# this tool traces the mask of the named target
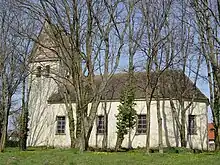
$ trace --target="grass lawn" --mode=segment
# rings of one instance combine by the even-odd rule
[[[6,164],[15,165],[36,165],[34,164],[41,165],[220,165],[220,153],[203,153],[199,154],[185,153],[175,154],[177,153],[167,153],[162,155],[157,153],[152,153],[151,155],[147,155],[142,152],[137,151],[133,152],[106,153],[102,152],[89,152],[79,153],[78,151],[71,149],[52,149],[42,150],[38,149],[31,151],[21,152],[17,150],[13,149],[7,149],[4,153],[0,153],[0,165],[8,165]]]

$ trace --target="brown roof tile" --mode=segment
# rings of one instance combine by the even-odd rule
[[[152,90],[154,88],[156,83],[157,83],[157,78],[160,77],[159,80],[160,86],[159,91],[160,89],[160,97],[163,98],[169,98],[170,96],[175,99],[176,98],[180,97],[180,96],[185,99],[192,99],[194,94],[195,95],[194,100],[197,101],[207,102],[207,98],[198,88],[194,86],[194,84],[186,75],[181,73],[182,72],[172,70],[168,70],[164,72],[159,76],[156,72],[152,72],[150,78],[151,79],[150,86]],[[126,82],[128,82],[128,74],[126,73],[117,73],[110,79],[107,85],[105,95],[107,100],[119,100],[120,98],[121,93],[125,86]],[[135,90],[135,98],[138,99],[144,99],[145,97],[146,85],[147,87],[146,78],[146,72],[136,72],[134,75],[134,80],[136,89]],[[62,97],[59,91],[59,93],[55,93],[50,96],[48,100],[49,103],[63,103],[63,99]],[[101,83],[100,82],[100,76],[97,76],[96,79],[97,84]],[[71,96],[74,103],[75,97],[73,93],[72,92]],[[155,92],[154,90],[153,97],[154,97]]]
[[[208,136],[209,140],[214,140],[215,139],[214,130],[214,124],[212,123],[208,123]]]

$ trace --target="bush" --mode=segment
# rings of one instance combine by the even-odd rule
[[[19,141],[17,141],[7,140],[6,143],[6,147],[18,147],[19,145]]]

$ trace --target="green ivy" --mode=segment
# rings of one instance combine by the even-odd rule
[[[120,104],[118,107],[118,114],[116,115],[117,123],[117,133],[120,137],[120,133],[122,136],[127,134],[130,128],[132,128],[133,129],[136,123],[136,111],[134,107],[135,107],[136,103],[134,103],[135,96],[134,93],[134,89],[131,85],[127,85],[125,89],[123,91],[120,98]]]

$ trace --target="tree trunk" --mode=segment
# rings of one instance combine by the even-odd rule
[[[81,117],[81,112],[79,108],[77,106],[76,108],[76,138],[79,138],[81,133],[81,120],[82,122]]]
[[[65,105],[66,108],[69,121],[69,128],[70,136],[71,144],[71,148],[75,148],[76,141],[75,134],[75,121],[73,115],[73,111],[72,102],[70,94],[70,92],[66,87],[66,91],[64,93],[60,93],[63,94]]]
[[[181,142],[181,147],[186,147],[185,133],[185,130],[181,124],[180,134]]]
[[[220,104],[218,100],[219,100],[219,96],[217,95],[219,95],[219,91],[215,91],[215,93],[217,93],[215,96],[215,100],[213,110],[214,108],[213,112],[214,110],[214,116],[213,118],[215,130],[214,133],[215,131],[215,150],[220,150],[220,131],[219,133],[220,127],[220,120],[219,116],[220,108]]]
[[[1,111],[0,122],[0,137],[1,139],[3,129],[4,121],[4,112],[3,114],[4,110],[2,105],[1,104],[1,109],[0,109],[2,112]]]
[[[146,64],[146,80],[147,84],[145,94],[145,98],[147,111],[146,116],[146,123],[147,121],[146,126],[146,153],[150,153],[150,120],[151,118],[150,119],[151,112],[150,114],[151,102],[152,97],[151,99],[150,78],[150,74],[152,66],[152,62],[151,59],[149,59]]]
[[[3,126],[1,132],[0,147],[0,152],[3,152],[5,148],[5,146],[7,139],[7,135],[8,121],[9,112],[10,108],[10,104],[8,105],[7,104],[4,106],[6,107],[6,105],[7,105],[7,107],[6,109],[5,107],[5,113],[4,117]],[[10,99],[9,100],[10,102]]]
[[[87,115],[87,110],[88,112],[87,106],[85,106],[81,108],[81,106],[78,106],[79,109],[77,110],[78,112],[77,116],[78,114],[77,121],[78,119],[77,126],[77,130],[76,145],[76,149],[77,147],[80,151],[84,151],[88,149],[89,145],[89,140],[93,126],[96,115],[96,112],[93,119],[92,117],[92,121]],[[92,106],[91,109],[90,111],[92,111]],[[90,114],[89,116],[91,117]]]
[[[186,147],[187,145],[185,131],[186,133],[186,125],[185,127],[186,123],[186,113],[182,108],[181,115],[181,122],[180,133],[181,143],[181,147]]]
[[[22,84],[22,112],[21,116],[20,131],[20,141],[19,139],[20,145],[19,143],[20,150],[24,150],[23,151],[27,149],[27,142],[28,126],[28,110],[27,103],[25,101],[26,96],[25,95],[26,86],[25,84],[26,82],[24,77]]]
[[[218,48],[219,42],[218,32],[214,29],[216,28],[217,30],[219,23],[217,20],[219,20],[219,16],[215,15],[216,13],[211,10],[213,9],[208,7],[210,7],[209,0],[205,0],[200,3],[197,0],[194,7],[196,15],[197,23],[198,28],[200,37],[200,45],[202,52],[203,55],[205,55],[206,63],[207,67],[209,84],[210,98],[210,104],[212,113],[213,121],[215,128],[215,149],[218,150],[220,149],[220,140],[219,133],[220,119],[219,115],[220,109],[220,100],[219,102],[220,96],[219,91],[220,87],[219,68]],[[219,1],[217,1],[218,11],[219,14]],[[216,21],[216,25],[212,20],[214,18],[216,18],[214,22]]]
[[[116,144],[115,149],[115,151],[118,151],[121,147],[122,143],[124,139],[124,134],[118,133],[117,136]]]
[[[0,146],[0,152],[4,152],[5,146],[7,135],[7,126],[6,125],[7,123],[4,118],[4,123],[1,131],[2,133],[1,132]]]
[[[162,120],[160,110],[160,102],[159,95],[157,95],[157,113],[158,127],[158,140],[159,144],[158,145],[160,154],[161,153],[163,153],[163,146],[162,131]]]
[[[218,125],[216,128],[215,126],[215,132],[214,130],[215,136],[215,150],[219,150],[220,148],[220,140],[219,131],[218,127],[219,129]]]
[[[8,93],[7,95],[6,79],[6,78],[3,74],[2,76],[2,104],[3,120],[1,132],[0,143],[0,152],[3,152],[5,148],[5,144],[7,139],[7,135],[8,119],[10,107],[9,102],[10,104],[10,99],[9,101],[10,96],[7,97]]]
[[[71,148],[75,148],[75,125],[73,115],[73,113],[71,113],[72,110],[68,112],[69,126],[70,135],[71,143]]]
[[[3,109],[5,113],[4,112],[4,117],[2,125],[1,133],[0,142],[0,152],[4,152],[6,140],[7,136],[6,138],[7,134],[7,127],[8,121],[6,109],[4,108],[5,109]],[[5,107],[5,105],[3,106]]]
[[[86,140],[85,137],[86,139],[85,131],[86,127],[85,129],[85,119],[84,121],[85,116],[83,110],[83,109],[78,103],[77,107],[76,112],[77,110],[77,120],[76,135],[76,148],[78,148],[81,152],[82,150],[82,152],[86,150],[86,146],[85,142],[86,144]]]
[[[108,134],[108,117],[107,106],[107,102],[105,98],[104,107],[103,106],[104,110],[104,134],[102,143],[102,147],[103,149],[107,149]]]
[[[150,72],[151,74],[152,64],[152,60],[153,59],[149,58],[146,63],[146,83],[145,98],[147,111],[146,116],[146,123],[147,121],[146,126],[146,153],[150,154],[150,118],[151,120],[150,116],[151,114],[150,112],[152,96],[152,93],[150,85],[151,77]],[[151,49],[149,49],[148,52],[150,54],[152,54]]]
[[[151,103],[149,98],[147,96],[146,99],[146,108],[147,106],[146,120],[147,124],[146,125],[146,152],[149,153],[150,153],[150,105]]]
[[[97,111],[99,104],[100,104],[101,96],[99,93],[94,99],[94,102],[91,103],[91,108],[89,112],[89,115],[88,115],[84,113],[83,128],[84,128],[84,136],[86,140],[85,141],[85,150],[87,150],[89,145],[88,146],[89,139],[91,134],[95,119],[96,119]],[[87,108],[86,106],[83,112],[88,112]],[[101,91],[103,91],[102,89]]]
[[[89,127],[87,121],[83,121],[82,123],[83,123],[81,128],[81,132],[80,133],[76,139],[76,148],[77,148],[82,152],[88,150],[89,144],[89,140],[91,133],[93,127]]]
[[[160,109],[160,89],[161,85],[160,78],[160,74],[163,74],[161,73],[160,72],[160,65],[159,67],[160,61],[158,62],[159,57],[158,54],[158,47],[156,46],[153,50],[154,55],[153,53],[155,59],[154,59],[156,66],[156,74],[158,74],[157,81],[155,85],[157,86],[155,86],[156,94],[157,110],[158,129],[158,144],[159,152],[162,153],[163,153],[163,147],[162,130],[162,119]]]
[[[132,145],[131,136],[132,128],[129,128],[128,135],[128,148],[129,150],[132,149]]]

